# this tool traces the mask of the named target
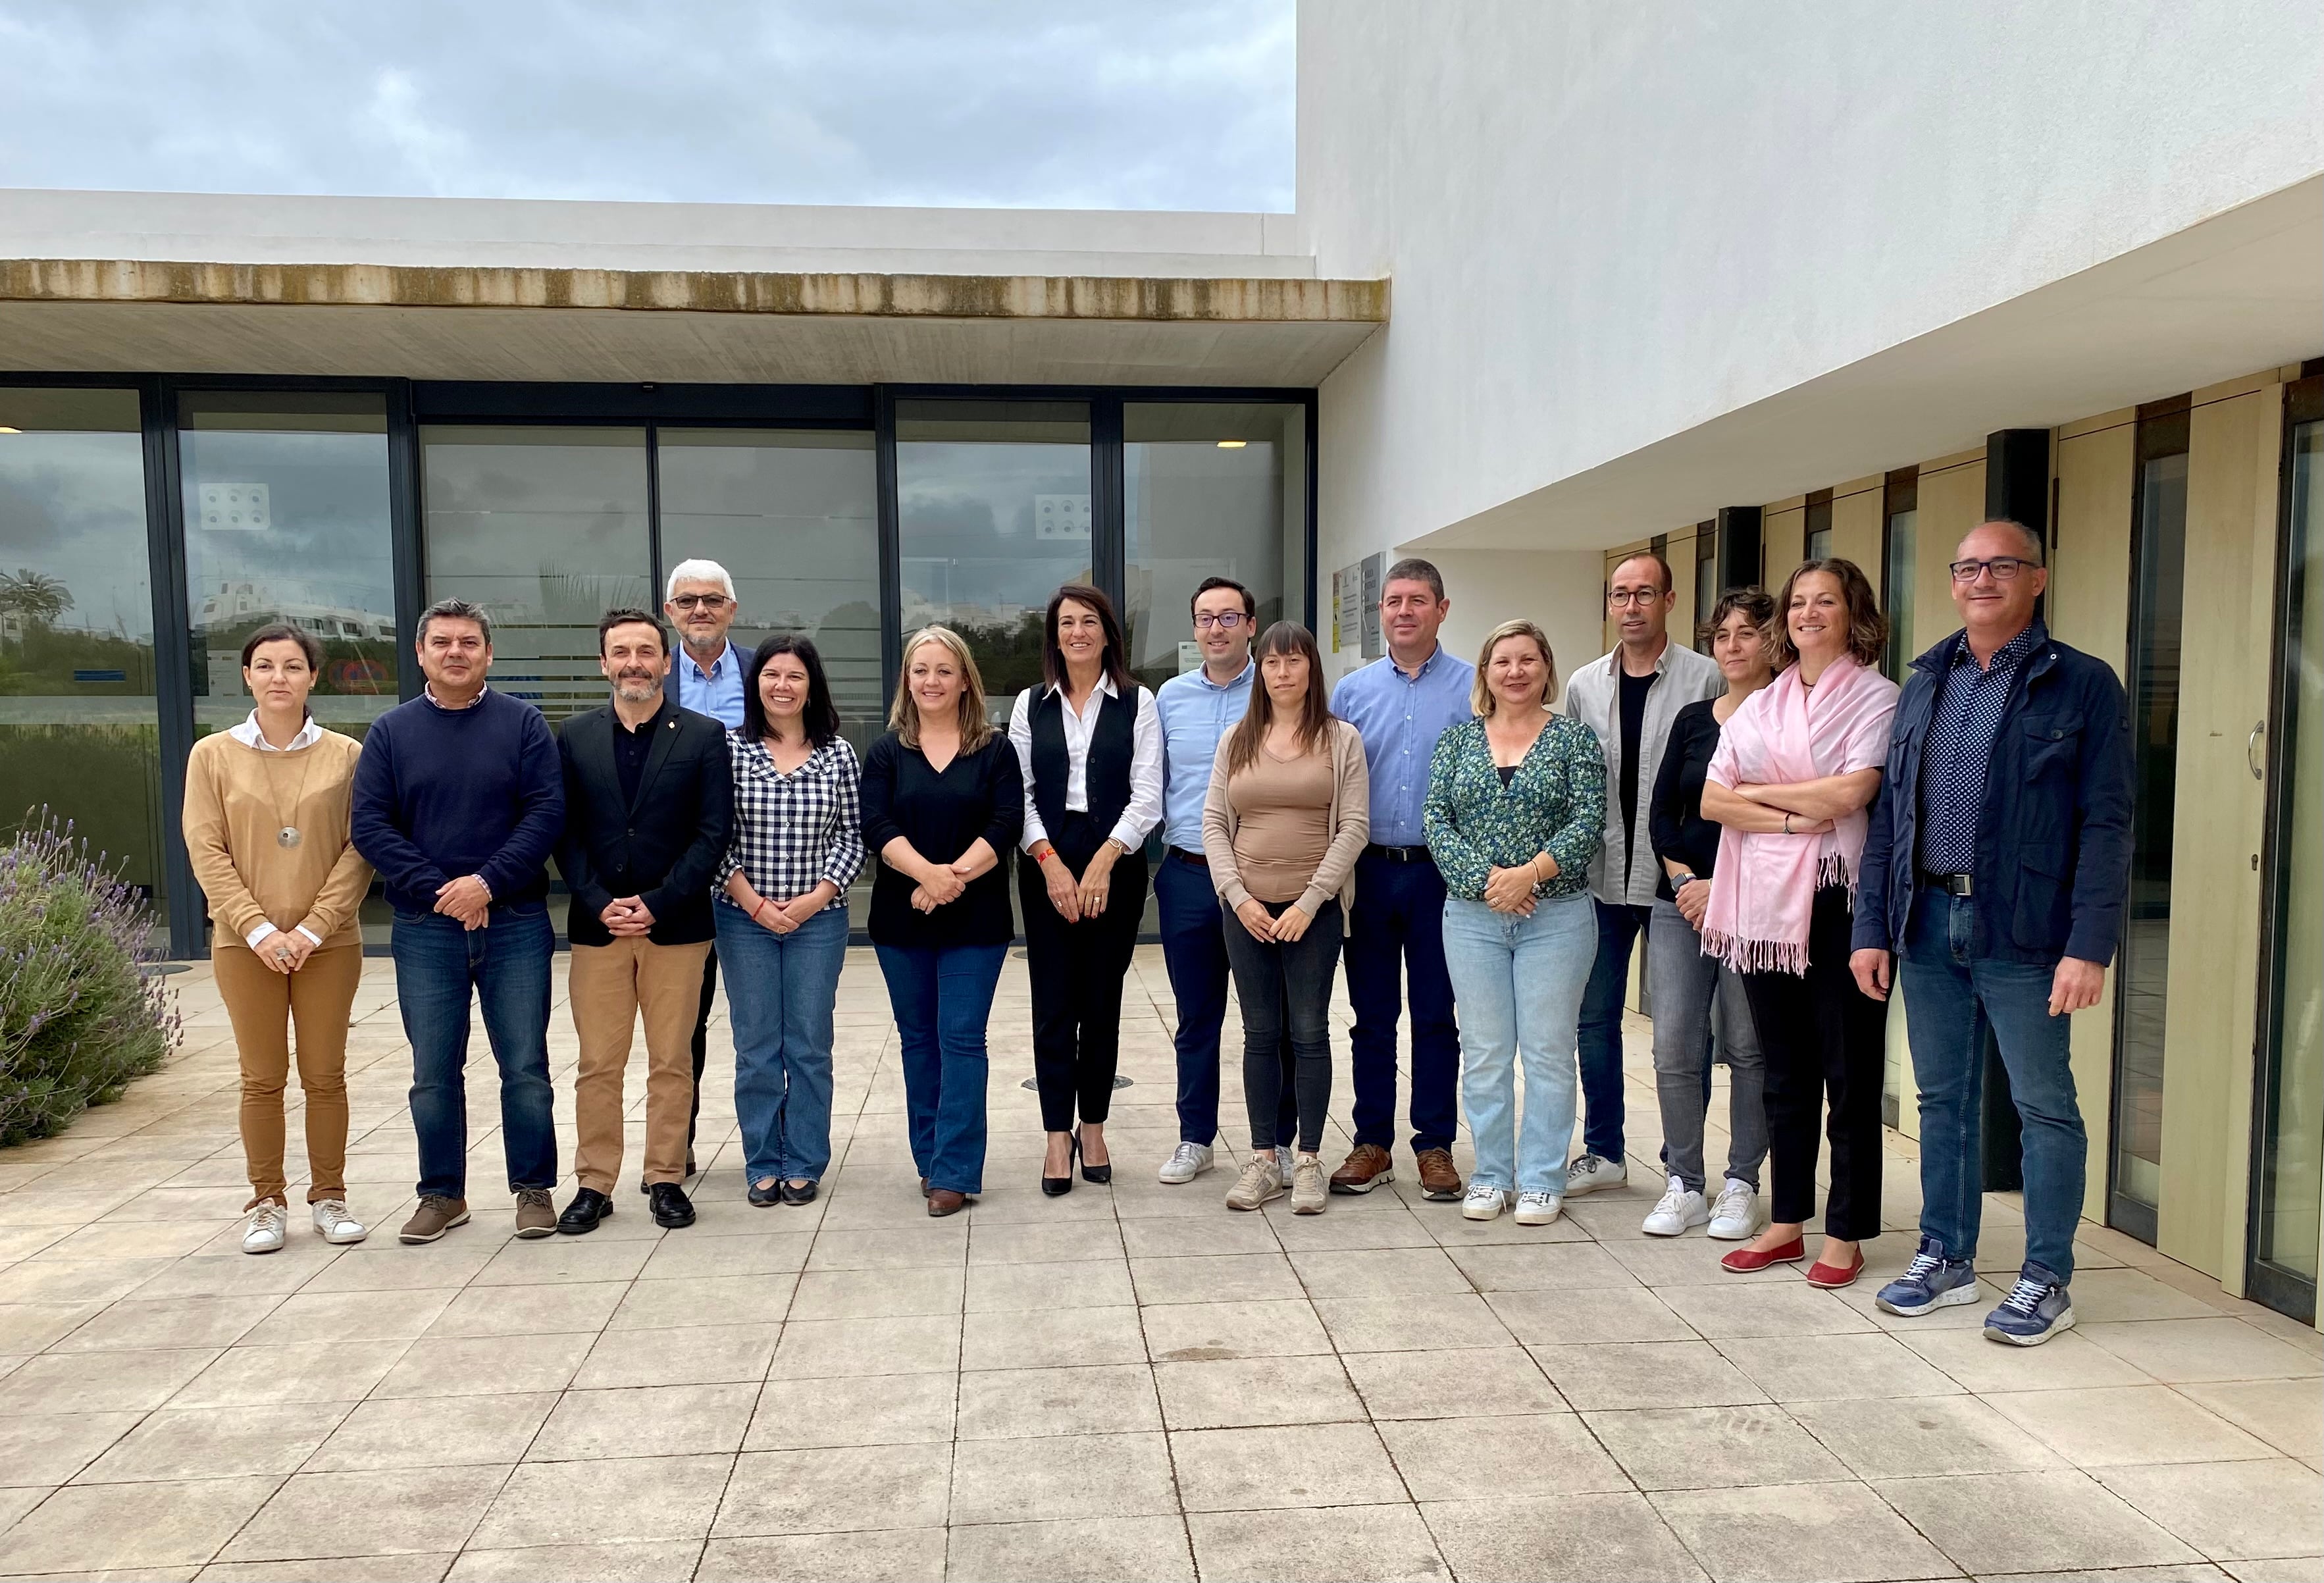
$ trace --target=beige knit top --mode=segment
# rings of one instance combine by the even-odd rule
[[[220,944],[241,945],[263,921],[286,931],[302,925],[327,946],[358,943],[357,912],[372,877],[371,866],[355,851],[350,838],[351,789],[361,745],[350,737],[326,730],[312,745],[286,751],[262,751],[220,731],[198,741],[188,759],[182,823],[191,866],[206,895]],[[284,848],[277,837],[286,824],[300,830],[299,844]]]
[[[1324,902],[1337,897],[1344,909],[1353,905],[1355,863],[1369,837],[1369,772],[1361,740],[1353,725],[1334,717],[1329,723],[1331,791],[1324,824],[1327,843],[1296,900],[1309,917],[1317,915]],[[1232,732],[1220,742],[1205,801],[1203,824],[1204,850],[1215,891],[1231,907],[1254,896],[1240,869],[1241,815],[1226,768]],[[1254,773],[1256,763],[1233,777],[1237,783]]]

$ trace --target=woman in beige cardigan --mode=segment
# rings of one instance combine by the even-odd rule
[[[196,742],[188,762],[183,822],[189,858],[216,925],[212,948],[215,977],[236,1037],[242,1077],[240,1127],[253,1195],[242,1245],[246,1254],[272,1253],[285,1246],[287,1213],[283,1095],[292,1054],[287,1030],[295,1024],[313,1219],[318,1233],[335,1245],[362,1241],[368,1230],[347,1210],[344,1177],[348,1121],[345,1059],[349,1015],[361,973],[362,948],[355,918],[373,871],[350,843],[350,789],[361,745],[313,722],[306,704],[323,656],[320,642],[300,628],[278,622],[254,632],[242,649],[243,676],[256,705],[244,722]]]
[[[1285,1189],[1274,1142],[1284,1078],[1280,1052],[1284,1021],[1288,1020],[1298,1131],[1290,1188],[1295,1214],[1322,1213],[1328,1188],[1317,1156],[1333,1082],[1327,1009],[1357,861],[1369,834],[1369,780],[1363,746],[1354,727],[1333,716],[1314,636],[1295,622],[1277,622],[1254,649],[1261,676],[1243,720],[1220,744],[1206,799],[1202,828],[1210,872],[1227,914],[1222,924],[1245,1027],[1244,1087],[1252,1139],[1251,1155],[1225,1201],[1231,1210],[1253,1210]]]

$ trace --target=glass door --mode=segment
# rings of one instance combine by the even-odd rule
[[[2136,788],[2129,899],[2116,974],[2115,1072],[2108,1222],[2149,1244],[2155,1242],[2162,1167],[2165,1015],[2169,965],[2190,423],[2183,400],[2175,410],[2140,419],[2137,438],[2138,472],[2134,513],[2128,677]]]
[[[2324,1205],[2324,376],[2301,381],[2287,391],[2290,423],[2277,615],[2278,690],[2272,725],[2271,877],[2263,1017],[2248,1292],[2253,1297],[2307,1322],[2314,1321]]]

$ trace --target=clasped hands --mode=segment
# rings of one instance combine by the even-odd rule
[[[1249,934],[1262,943],[1292,943],[1303,938],[1312,921],[1311,916],[1296,902],[1290,904],[1278,915],[1269,913],[1265,905],[1255,898],[1248,897],[1234,908],[1235,916]]]
[[[469,875],[448,881],[438,888],[434,912],[454,917],[470,931],[487,926],[492,897],[489,888],[478,876]]]
[[[295,928],[290,930],[275,929],[261,938],[256,953],[263,963],[271,970],[285,975],[293,974],[301,968],[315,948],[315,943]]]
[[[1120,852],[1113,840],[1102,842],[1078,881],[1053,846],[1044,841],[1033,852],[1040,866],[1047,897],[1055,911],[1068,923],[1096,918],[1105,911],[1110,896],[1111,872]]]
[[[634,937],[647,935],[657,921],[650,910],[638,896],[614,899],[600,912],[600,920],[614,937]]]
[[[918,881],[909,897],[910,905],[923,914],[933,913],[936,907],[959,898],[966,888],[970,876],[965,870],[970,861],[964,856],[952,862],[927,864],[918,876]]]

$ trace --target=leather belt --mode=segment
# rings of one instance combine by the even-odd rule
[[[1398,863],[1433,862],[1433,854],[1426,845],[1399,846],[1369,842],[1365,849],[1366,855]]]
[[[1209,865],[1206,852],[1171,846],[1167,849],[1168,855],[1190,864],[1206,869]]]
[[[1966,897],[1973,895],[1973,876],[1964,873],[1943,874],[1923,871],[1922,877],[1923,883],[1957,897]]]

